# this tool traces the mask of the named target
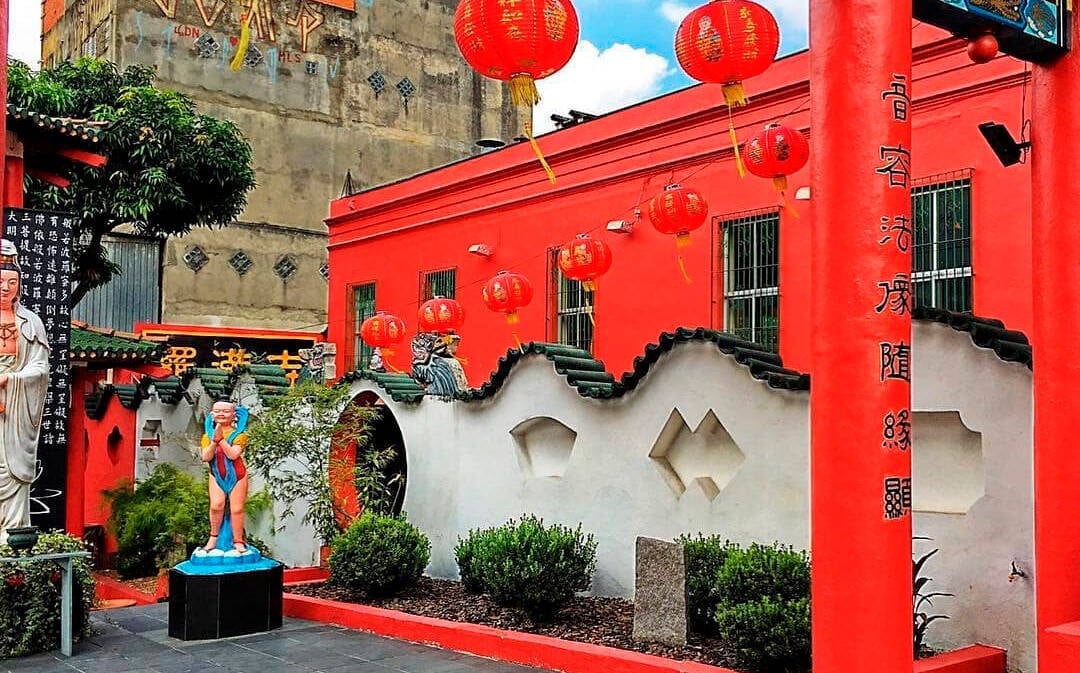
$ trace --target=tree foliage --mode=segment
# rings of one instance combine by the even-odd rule
[[[19,61],[10,61],[8,103],[49,115],[109,123],[101,133],[100,152],[108,155],[110,161],[101,169],[74,163],[67,175],[72,184],[64,190],[28,176],[26,183],[26,207],[72,212],[77,215],[76,241],[85,234],[89,244],[76,246],[75,277],[78,285],[71,298],[74,306],[89,290],[108,282],[118,271],[101,246],[102,236],[125,224],[140,235],[162,238],[184,234],[196,227],[227,226],[240,215],[246,204],[246,195],[255,185],[251,147],[235,124],[198,113],[193,101],[181,93],[155,87],[155,72],[146,66],[133,65],[122,71],[109,62],[86,57],[35,73]]]
[[[397,448],[375,446],[371,436],[372,424],[380,414],[378,410],[353,404],[351,392],[346,386],[326,387],[310,380],[299,384],[273,403],[253,424],[249,432],[249,444],[244,456],[247,464],[258,471],[275,501],[282,506],[281,519],[294,517],[297,502],[307,507],[301,522],[312,526],[322,541],[328,545],[343,532],[349,521],[349,513],[343,510],[341,496],[336,491],[341,475],[351,479],[363,510],[378,514],[389,514],[394,500],[394,488],[401,480],[401,474],[387,474],[397,455]],[[348,448],[348,453],[331,450],[331,446]]]

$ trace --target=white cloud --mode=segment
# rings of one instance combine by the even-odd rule
[[[564,115],[571,109],[594,114],[606,113],[656,96],[661,92],[663,79],[671,72],[667,58],[643,49],[617,43],[602,51],[589,41],[582,40],[568,65],[555,74],[538,82],[542,100],[536,108],[534,117],[537,134],[552,130],[556,127],[550,119],[551,113]]]
[[[24,62],[36,68],[40,59],[41,15],[41,9],[40,0],[13,0],[10,4],[10,13],[8,55]]]
[[[690,5],[670,0],[666,0],[659,6],[659,12],[670,22],[677,27],[694,7]]]

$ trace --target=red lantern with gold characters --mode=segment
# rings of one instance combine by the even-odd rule
[[[779,48],[780,34],[776,20],[766,8],[750,0],[713,0],[691,11],[681,23],[676,33],[675,50],[678,61],[686,73],[695,80],[722,85],[728,106],[745,105],[746,98],[742,83],[746,79],[764,73],[775,59]]]
[[[463,325],[465,316],[463,308],[457,300],[440,297],[436,297],[423,303],[418,311],[418,322],[421,332],[432,332],[441,334],[455,332]]]
[[[745,143],[743,150],[743,159],[748,171],[759,177],[772,179],[775,188],[783,197],[785,206],[793,215],[798,216],[788,205],[785,193],[788,187],[787,176],[801,170],[807,163],[809,156],[809,145],[805,136],[799,131],[779,123],[774,123],[768,125]]]
[[[679,265],[685,280],[690,282],[682,255],[682,249],[690,245],[690,232],[699,228],[706,222],[708,215],[708,205],[699,192],[691,188],[687,188],[677,184],[666,186],[664,192],[652,198],[648,205],[648,216],[651,223],[660,233],[675,235]]]
[[[517,311],[530,303],[533,296],[533,289],[531,284],[525,276],[514,272],[501,271],[486,283],[482,290],[482,298],[486,306],[492,311],[505,313],[508,324],[514,324],[518,322]]]
[[[381,311],[363,321],[360,331],[361,339],[371,347],[380,349],[383,360],[389,368],[393,369],[389,359],[393,357],[393,348],[402,342],[406,335],[406,327],[404,322],[400,317]]]
[[[555,184],[555,176],[532,136],[531,107],[541,100],[534,81],[553,75],[567,64],[577,48],[580,30],[577,13],[570,0],[460,0],[455,14],[454,27],[455,40],[463,56],[470,66],[485,77],[509,82],[512,103],[530,108],[525,123],[525,133],[551,182]]]
[[[611,268],[612,259],[609,246],[601,240],[591,238],[586,234],[581,234],[576,238],[560,248],[558,256],[558,265],[563,275],[570,279],[581,282],[583,287],[587,291],[596,291],[596,279],[607,272]]]
[[[682,69],[696,81],[721,85],[729,113],[729,134],[734,150],[736,166],[740,176],[746,174],[740,156],[737,136],[730,115],[731,106],[746,105],[747,99],[743,85],[745,79],[764,73],[775,60],[779,48],[780,34],[776,20],[766,8],[750,0],[713,0],[691,11],[680,24],[675,37],[675,52]]]

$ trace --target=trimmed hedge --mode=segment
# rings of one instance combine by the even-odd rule
[[[372,596],[390,595],[403,588],[415,584],[428,564],[430,553],[430,541],[403,517],[378,515],[368,512],[352,523],[344,534],[334,540],[329,560],[330,572],[328,583]]]

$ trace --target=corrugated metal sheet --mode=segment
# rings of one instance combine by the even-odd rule
[[[161,314],[161,261],[163,245],[160,240],[123,236],[106,236],[102,241],[110,259],[120,266],[121,273],[105,285],[90,291],[72,312],[72,317],[92,325],[127,331],[131,331],[136,322],[159,322]]]

